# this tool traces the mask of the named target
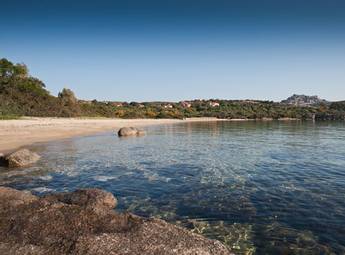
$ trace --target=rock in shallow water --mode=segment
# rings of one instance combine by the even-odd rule
[[[41,157],[37,154],[27,149],[21,149],[17,151],[6,156],[5,158],[6,164],[7,162],[8,167],[22,167],[33,164],[33,163],[37,162],[40,158]]]
[[[118,136],[122,137],[127,136],[140,136],[145,135],[145,131],[137,129],[138,128],[132,127],[125,127],[121,128],[118,132]]]
[[[6,162],[5,157],[3,153],[0,153],[0,166],[6,166]]]
[[[128,254],[138,255],[153,254],[197,254],[204,255],[231,254],[229,250],[218,241],[207,239],[200,235],[194,234],[184,229],[157,219],[146,219],[128,213],[120,214],[112,210],[116,205],[116,200],[112,194],[97,189],[85,190],[79,190],[75,192],[50,195],[40,198],[27,193],[8,188],[0,187],[0,254],[88,254],[113,255]]]
[[[60,194],[49,195],[44,198],[58,201],[67,204],[73,205],[77,205],[88,210],[92,210],[98,212],[102,212],[113,209],[117,206],[117,201],[115,197],[110,193],[102,190],[96,189],[84,189],[80,190],[77,190],[73,192],[59,193]]]

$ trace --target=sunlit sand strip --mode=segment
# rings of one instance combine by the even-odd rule
[[[34,118],[26,117],[21,119],[11,120],[0,120],[0,153],[6,153],[14,150],[17,148],[39,142],[44,142],[77,136],[88,135],[106,131],[116,130],[124,126],[132,126],[141,127],[153,125],[169,124],[189,122],[200,121],[217,121],[217,118],[197,118],[181,120],[173,119],[118,119],[96,118]]]

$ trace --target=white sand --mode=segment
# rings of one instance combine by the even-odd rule
[[[88,119],[80,118],[23,118],[16,120],[0,120],[0,153],[4,153],[12,151],[17,148],[39,142],[44,142],[76,136],[88,135],[100,132],[109,131],[113,130],[115,132],[120,128],[126,126],[144,127],[145,126],[163,124],[168,124],[197,121],[215,121],[218,119],[210,118],[204,118],[183,120],[167,119],[112,119],[92,118]]]

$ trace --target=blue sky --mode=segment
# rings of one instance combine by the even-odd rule
[[[0,17],[0,56],[15,62],[25,62],[29,67],[32,75],[43,80],[52,94],[57,94],[64,86],[73,89],[78,97],[85,99],[139,101],[153,101],[158,100],[177,101],[185,99],[208,98],[237,99],[265,99],[278,101],[287,97],[294,93],[316,95],[331,100],[345,100],[345,1],[341,0],[286,1],[278,0],[244,0],[240,1],[206,0],[191,1],[185,0],[146,1],[140,0],[114,1],[64,1],[1,0]]]

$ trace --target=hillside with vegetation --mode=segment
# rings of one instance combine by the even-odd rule
[[[65,88],[56,96],[51,95],[42,81],[37,78],[30,76],[27,66],[24,64],[15,64],[4,58],[0,60],[0,119],[24,116],[53,117],[99,117],[122,118],[173,118],[210,117],[236,119],[277,119],[284,118],[341,120],[345,119],[345,101],[329,103],[314,97],[303,97],[294,95],[290,100],[279,103],[271,101],[245,100],[219,100],[215,99],[205,100],[197,100],[177,102],[133,102],[129,103],[125,102],[100,101],[94,100],[90,101],[84,100],[78,100],[71,90]],[[306,104],[292,103],[290,102],[306,102],[310,102]]]
[[[321,104],[328,104],[327,100],[321,99],[317,96],[315,96],[299,95],[295,94],[290,97],[289,97],[285,100],[281,101],[282,104],[286,104],[298,106],[317,106]]]

